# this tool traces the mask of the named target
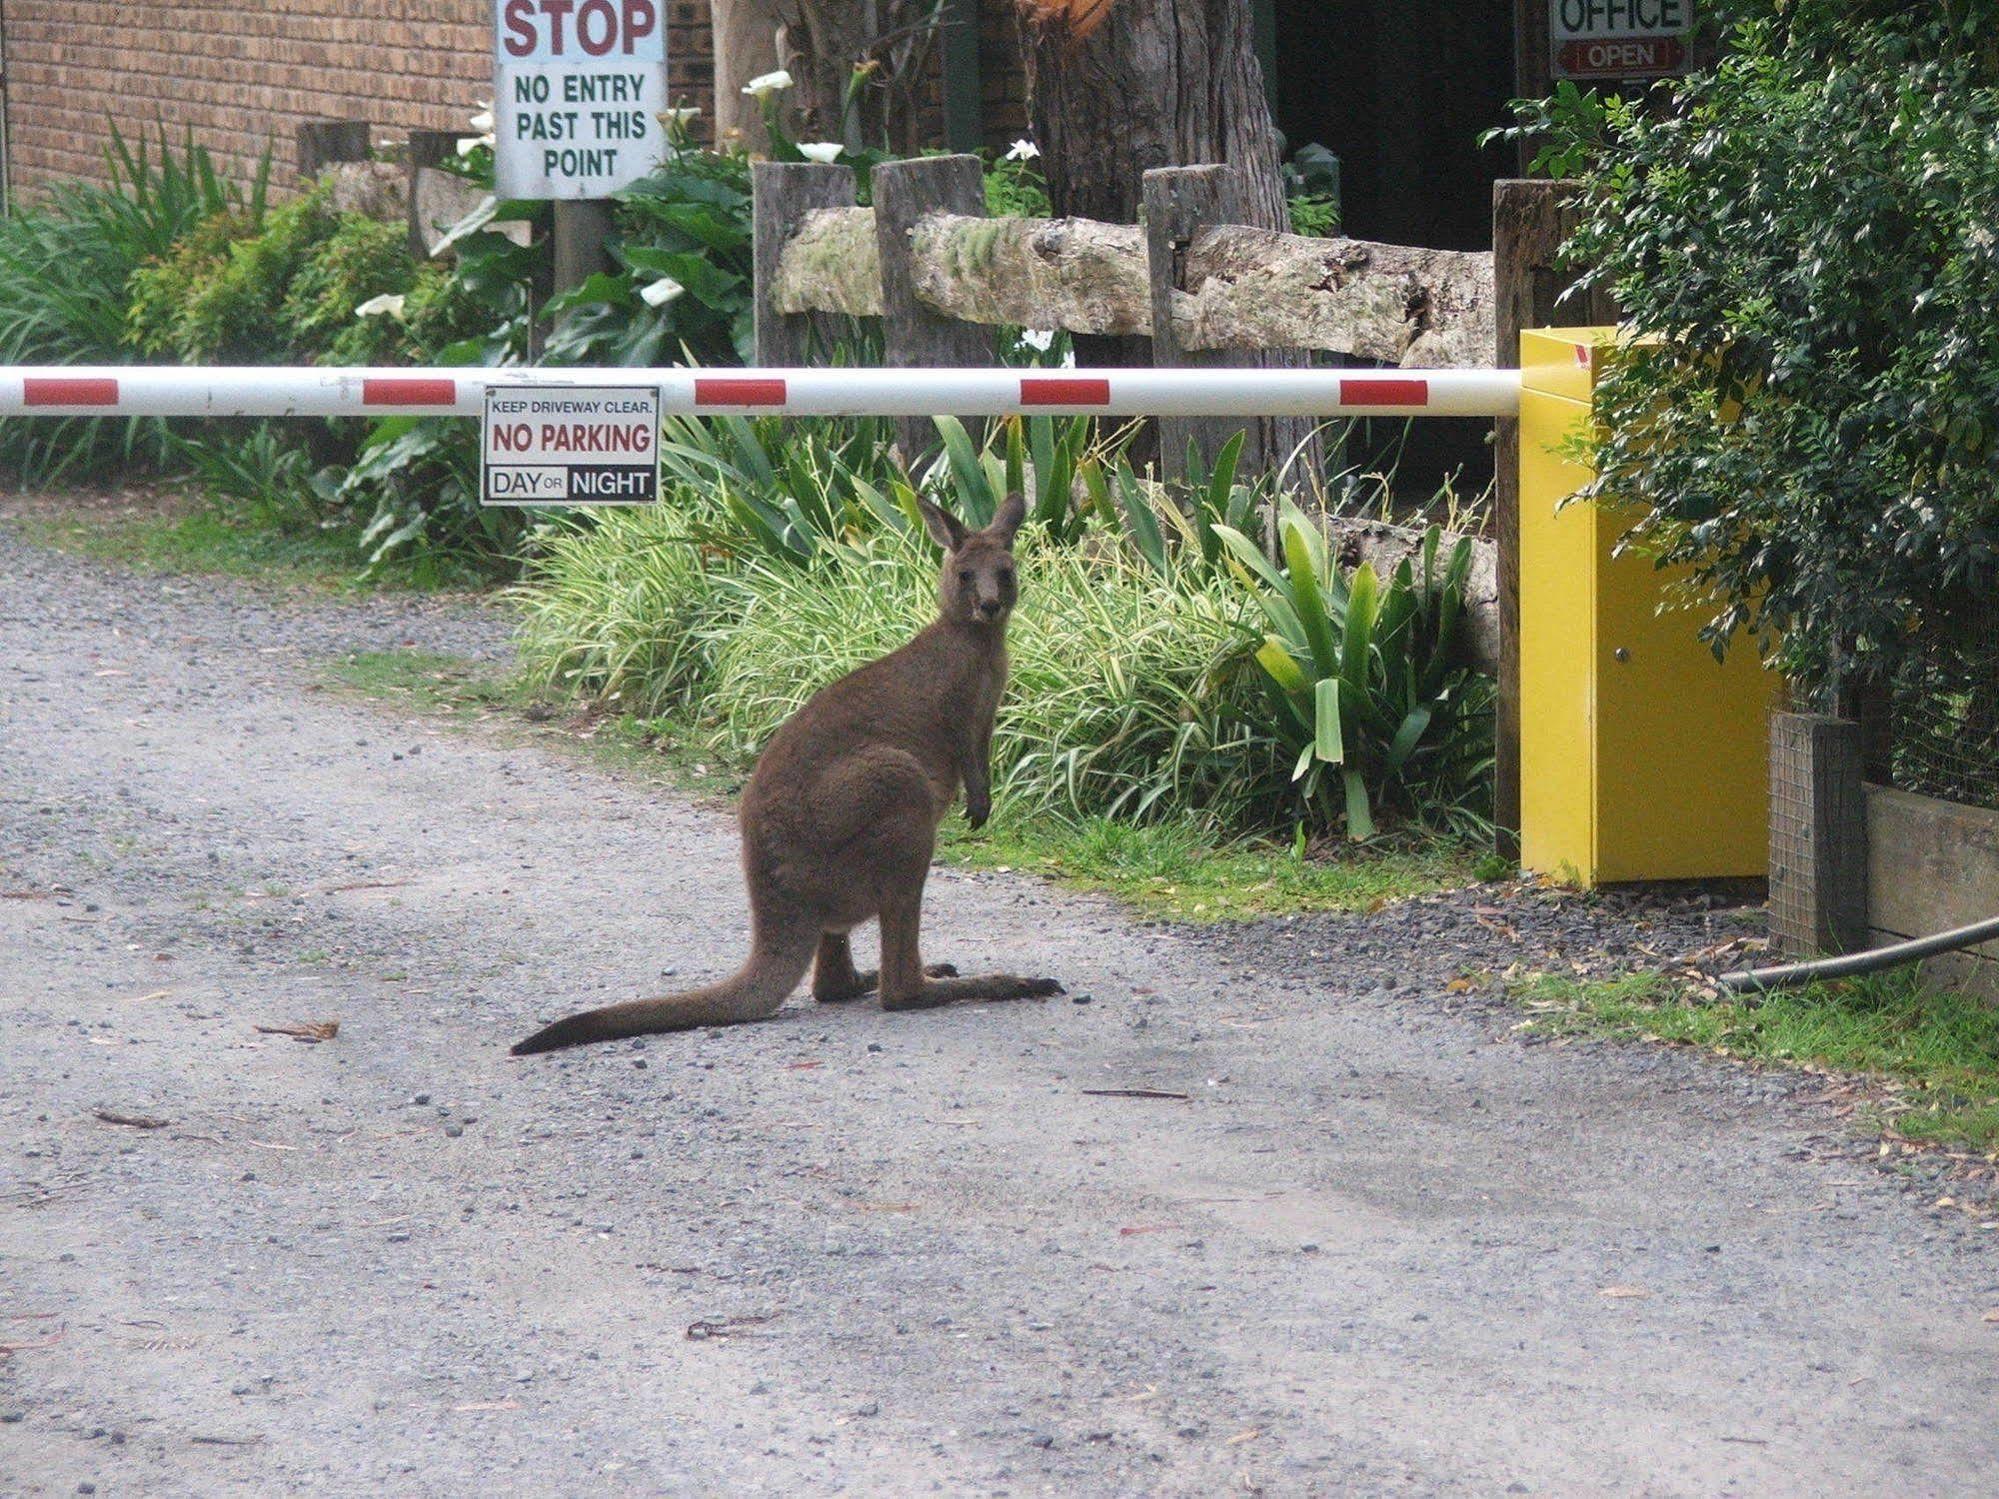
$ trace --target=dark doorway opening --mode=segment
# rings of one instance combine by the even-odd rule
[[[1341,158],[1343,232],[1357,238],[1449,249],[1482,250],[1491,248],[1491,182],[1513,170],[1511,147],[1479,148],[1479,133],[1507,121],[1505,103],[1513,94],[1515,0],[1261,0],[1270,7],[1276,119],[1290,149],[1317,140]],[[1491,478],[1490,423],[1429,419],[1417,421],[1402,447],[1398,490],[1414,497],[1456,471],[1460,493],[1477,493]],[[1381,450],[1393,440],[1390,424],[1376,422],[1367,435],[1371,449]],[[1362,461],[1363,453],[1350,448],[1349,461]]]

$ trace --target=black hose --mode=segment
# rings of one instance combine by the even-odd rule
[[[1848,955],[1754,970],[1741,970],[1721,975],[1716,982],[1729,993],[1758,993],[1792,987],[1811,982],[1860,976],[1999,938],[1999,915],[1978,922],[1929,936]]]

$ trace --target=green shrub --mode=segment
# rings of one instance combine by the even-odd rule
[[[291,331],[284,322],[286,295],[291,283],[317,247],[334,229],[334,216],[326,206],[323,192],[315,190],[271,210],[255,235],[233,242],[213,273],[194,281],[188,288],[174,325],[173,348],[179,359],[191,364],[286,362],[293,350]]]
[[[1570,93],[1525,109],[1527,126],[1551,134],[1547,160],[1583,174],[1582,223],[1567,250],[1613,290],[1638,331],[1649,334],[1599,378],[1598,490],[1643,507],[1632,543],[1666,562],[1685,562],[1720,601],[1706,632],[1718,653],[1740,629],[1779,643],[1784,668],[1809,689],[1843,676],[1888,678],[1929,640],[1976,628],[1999,580],[1999,234],[1999,7],[1986,0],[1916,6],[1807,0],[1781,7],[1735,0],[1728,53],[1717,67],[1672,87],[1670,110]]]
[[[157,161],[142,141],[135,151],[115,131],[106,158],[108,181],[55,183],[44,200],[0,220],[0,363],[36,365],[126,363],[126,287],[139,266],[168,254],[179,240],[221,215],[258,213],[264,176],[261,170],[248,198],[218,178],[206,151],[188,141],[176,152],[162,133]],[[0,424],[0,469],[27,486],[81,479],[112,468],[155,470],[168,461],[165,423],[157,418],[40,417]]]
[[[1219,530],[1242,576],[1251,583],[1271,628],[1255,656],[1271,687],[1270,732],[1284,742],[1300,797],[1330,819],[1331,806],[1341,804],[1349,835],[1366,838],[1376,832],[1375,809],[1387,801],[1463,832],[1484,831],[1483,806],[1491,765],[1491,686],[1461,663],[1463,614],[1472,543],[1462,539],[1447,559],[1439,557],[1440,531],[1432,526],[1420,551],[1420,572],[1405,558],[1385,581],[1365,562],[1349,578],[1338,570],[1320,526],[1287,501],[1280,525],[1282,566],[1266,561],[1261,548],[1232,528]]]
[[[294,359],[338,365],[367,365],[390,362],[408,349],[409,341],[399,320],[391,314],[359,318],[355,309],[383,294],[406,294],[418,270],[408,248],[407,227],[357,215],[339,215],[332,220],[329,233],[307,249],[285,289],[279,317],[289,337],[288,351]]]
[[[217,277],[226,265],[231,245],[257,233],[256,225],[242,209],[227,209],[209,216],[176,241],[166,254],[144,263],[130,274],[123,340],[150,358],[169,360],[180,358],[185,310],[199,289]]]
[[[683,711],[699,701],[709,679],[718,641],[746,597],[721,561],[689,542],[686,516],[664,505],[602,511],[593,524],[560,521],[547,527],[522,582],[511,594],[522,611],[518,640],[523,669],[538,683],[607,702],[644,717]]]

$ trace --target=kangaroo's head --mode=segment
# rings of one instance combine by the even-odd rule
[[[939,582],[940,611],[944,619],[1003,629],[1017,598],[1017,583],[1012,544],[1025,515],[1025,498],[1016,492],[1007,497],[986,529],[970,531],[956,518],[919,496],[917,502],[929,534],[945,551]]]

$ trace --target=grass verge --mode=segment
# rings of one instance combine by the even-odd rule
[[[1146,916],[1193,922],[1241,920],[1313,910],[1357,910],[1472,881],[1473,858],[1463,847],[1445,842],[1377,843],[1302,856],[1287,847],[1252,841],[1221,842],[1191,821],[1136,825],[1099,817],[1076,820],[1010,813],[1002,803],[992,823],[975,832],[954,816],[941,829],[939,858],[964,867],[1031,873],[1067,887],[1111,894]],[[571,702],[520,680],[488,672],[458,658],[413,650],[355,654],[326,666],[329,686],[467,723],[498,720],[536,727],[539,735],[618,767],[637,770],[682,790],[727,795],[738,789],[748,766],[718,759],[703,731],[672,719],[579,712]]]
[[[33,544],[144,573],[223,575],[324,592],[413,591],[473,589],[488,581],[431,556],[390,562],[361,577],[364,554],[355,529],[305,530],[251,507],[233,509],[222,502],[188,501],[156,495],[123,498],[118,503],[60,507],[39,504],[18,511],[12,519]]]
[[[1885,1133],[1898,1139],[1990,1156],[1999,1152],[1999,1007],[1928,985],[1917,968],[1838,984],[1816,985],[1750,1000],[1709,997],[1687,985],[1655,973],[1601,981],[1534,975],[1511,984],[1508,993],[1532,1013],[1534,1028],[1557,1034],[1594,1034],[1621,1038],[1652,1037],[1758,1063],[1823,1068],[1863,1075],[1873,1083],[1871,1104]]]

